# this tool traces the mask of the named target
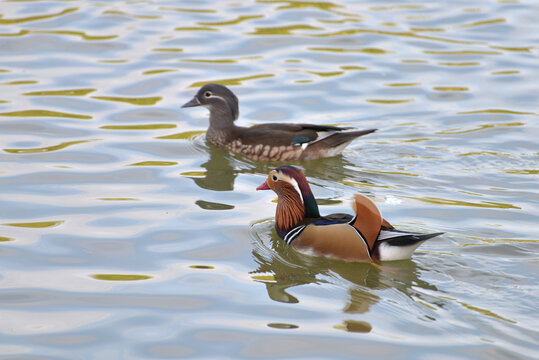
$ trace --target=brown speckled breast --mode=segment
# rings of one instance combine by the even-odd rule
[[[297,160],[302,158],[303,149],[299,146],[274,146],[259,144],[254,145],[248,144],[244,144],[238,139],[224,145],[225,148],[235,153],[243,155],[257,161],[280,161]]]

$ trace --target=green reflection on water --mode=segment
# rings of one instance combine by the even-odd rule
[[[290,26],[272,27],[265,27],[255,28],[255,32],[248,33],[251,35],[293,35],[293,32],[297,30],[323,30],[322,28],[316,27],[309,25],[288,25]]]
[[[322,72],[306,71],[307,73],[316,75],[322,77],[331,77],[341,75],[345,73],[342,71]]]
[[[348,180],[341,180],[339,182],[345,185],[361,188],[365,187],[370,188],[372,187],[377,188],[384,188],[388,189],[392,187],[390,186],[384,185],[372,184],[365,182],[359,182]],[[400,187],[399,185],[395,185],[394,187]]]
[[[298,9],[313,8],[324,11],[331,12],[335,12],[334,9],[342,8],[345,6],[340,5],[330,2],[320,2],[306,1],[284,0],[257,0],[257,3],[272,4],[287,4],[276,8],[281,10],[288,9]]]
[[[162,100],[162,97],[147,97],[133,98],[123,97],[101,96],[92,96],[91,98],[100,100],[118,102],[131,103],[129,104],[144,106],[150,105],[154,105],[161,100]]]
[[[7,242],[15,240],[12,238],[2,236],[0,236],[0,242]]]
[[[472,151],[474,152],[470,152],[459,154],[457,155],[460,156],[471,156],[484,155],[488,155],[502,157],[507,157],[511,156],[505,153],[504,153],[492,151]],[[469,131],[464,131],[467,132]]]
[[[65,221],[45,221],[43,222],[36,222],[16,223],[5,223],[2,225],[9,226],[17,227],[30,228],[45,228],[54,227],[59,225],[63,223]]]
[[[366,33],[384,35],[402,37],[408,37],[427,40],[459,44],[481,44],[480,42],[474,41],[455,40],[437,37],[422,35],[417,34],[413,32],[396,32],[384,31],[368,29],[350,29],[346,30],[341,30],[336,32],[320,34],[310,35],[316,37],[327,37],[348,36],[362,33]]]
[[[413,59],[409,60],[404,59],[406,60],[401,60],[402,63],[419,64],[425,64],[429,62],[426,60],[417,60]]]
[[[299,326],[294,324],[282,323],[268,323],[267,326],[272,328],[281,329],[295,329],[299,328]]]
[[[335,20],[318,19],[316,20],[322,23],[337,24],[343,24],[349,22],[361,22],[361,20],[356,18],[343,18],[345,19]]]
[[[190,265],[189,268],[196,269],[202,269],[204,270],[215,269],[215,267],[210,265]]]
[[[480,110],[464,112],[457,112],[457,114],[504,114],[523,115],[537,115],[536,113],[530,112],[522,112],[510,110],[500,109],[486,109],[484,110]]]
[[[384,174],[393,175],[411,176],[415,177],[420,176],[417,174],[405,172],[393,171],[386,171],[369,169],[365,169],[364,171],[374,173]]]
[[[218,29],[207,27],[178,27],[173,30],[177,31],[219,31]]]
[[[20,36],[28,34],[42,34],[61,35],[65,35],[78,36],[86,40],[92,41],[105,40],[109,40],[114,39],[118,37],[118,35],[112,35],[96,36],[88,35],[85,33],[80,31],[60,30],[22,30],[16,35]]]
[[[242,15],[233,20],[217,22],[199,22],[197,23],[201,25],[214,26],[220,26],[233,25],[246,21],[254,19],[262,18],[265,16],[261,15]]]
[[[403,196],[403,197],[431,204],[441,205],[460,206],[472,207],[487,208],[513,209],[520,209],[522,208],[509,204],[496,202],[486,201],[482,201],[479,203],[447,199],[425,196],[427,197],[415,197]]]
[[[445,66],[478,66],[482,64],[478,62],[440,62],[437,64]]]
[[[531,48],[529,47],[504,47],[494,46],[490,46],[491,48],[508,51],[517,52],[531,52]]]
[[[206,173],[207,172],[201,171],[188,171],[180,173],[181,176],[192,177],[205,177]]]
[[[419,83],[389,83],[391,84],[386,84],[386,86],[393,87],[406,87],[417,86],[421,84]]]
[[[195,202],[200,208],[207,210],[230,210],[235,209],[233,205],[224,204],[220,203],[212,202],[201,200],[199,200]]]
[[[152,50],[152,51],[161,52],[183,52],[183,49],[179,48],[157,48]]]
[[[355,66],[340,66],[340,69],[345,70],[368,70],[368,68],[367,67]]]
[[[95,91],[97,90],[95,89],[71,89],[69,90],[62,90],[44,91],[40,91],[24,93],[23,95],[30,96],[83,96]]]
[[[489,310],[480,308],[475,306],[473,306],[464,302],[456,300],[457,299],[447,296],[439,296],[440,298],[456,302],[462,306],[468,309],[481,314],[484,315],[508,322],[512,323],[516,323],[515,321],[505,318]]]
[[[366,321],[350,320],[345,320],[343,324],[334,326],[335,329],[342,330],[350,332],[359,333],[368,333],[372,330],[372,326],[367,322]]]
[[[21,117],[57,117],[61,118],[82,119],[92,119],[92,116],[75,114],[59,112],[54,111],[42,110],[23,110],[25,111],[20,111],[0,113],[0,116]]]
[[[196,82],[190,85],[189,88],[197,88],[202,86],[208,83],[214,83],[227,86],[242,85],[243,80],[244,81],[264,78],[273,77],[276,75],[272,74],[262,74],[260,75],[256,75],[238,78],[227,79],[217,80],[206,81]]]
[[[423,53],[427,54],[440,55],[499,55],[503,54],[501,52],[491,51],[466,50],[446,51],[445,51],[424,50]]]
[[[129,60],[121,59],[112,59],[108,60],[99,60],[99,62],[104,63],[116,64],[119,63],[127,63],[128,61]]]
[[[36,21],[53,18],[67,14],[78,10],[78,8],[69,8],[57,13],[46,15],[40,15],[21,18],[10,19],[6,19],[0,18],[0,25],[9,25],[22,23]]]
[[[156,137],[156,139],[176,139],[187,140],[191,140],[196,137],[205,133],[205,131],[187,131],[189,132],[185,132],[169,135]]]
[[[512,320],[503,317],[489,310],[470,305],[466,303],[458,301],[458,303],[468,309],[482,314],[485,315],[511,323],[516,324],[516,322]]]
[[[101,129],[114,130],[149,130],[168,129],[175,128],[178,126],[174,124],[144,124],[142,125],[105,125],[100,127]]]
[[[273,283],[277,282],[274,275],[272,274],[261,274],[257,275],[251,275],[251,278],[254,280],[262,282],[269,282]]]
[[[447,30],[440,28],[417,28],[413,27],[409,29],[414,32],[444,32]]]
[[[160,74],[161,73],[174,72],[179,71],[176,69],[161,69],[157,70],[152,70],[144,71],[143,74],[144,75]]]
[[[37,148],[15,149],[3,149],[5,152],[17,154],[21,154],[40,153],[55,151],[63,149],[73,145],[90,142],[95,140],[79,140],[81,141],[76,141],[66,142],[56,145],[47,147]]]
[[[491,72],[492,75],[507,75],[518,74],[521,72],[517,70],[506,70],[508,71],[503,71]]]
[[[504,18],[499,18],[497,19],[488,20],[482,21],[474,22],[470,24],[467,24],[456,26],[462,28],[475,27],[494,24],[507,22],[506,21]]]
[[[376,99],[366,99],[367,102],[379,104],[397,104],[411,102],[415,100],[413,99],[398,99],[394,100]]]
[[[152,277],[153,276],[144,275],[128,274],[130,275],[124,274],[94,274],[89,276],[93,277],[92,278],[100,280],[113,281],[134,281],[151,279]]]
[[[37,84],[38,82],[39,81],[25,80],[22,80],[18,81],[14,81],[3,83],[0,84],[1,85],[22,85]]]
[[[437,87],[433,87],[433,90],[440,91],[467,91],[470,89],[467,87],[444,87],[441,86]]]
[[[186,62],[205,63],[237,63],[237,60],[231,59],[183,59],[180,61]]]
[[[510,170],[504,170],[504,172],[509,174],[528,175],[537,175],[539,174],[539,170],[535,169],[512,169]]]
[[[436,134],[448,135],[455,134],[460,134],[469,133],[495,127],[506,127],[523,126],[527,124],[520,122],[512,122],[510,123],[504,123],[484,124],[476,127],[476,128],[464,130],[447,130],[436,132]],[[460,156],[462,156],[467,155],[465,154],[464,154]],[[478,154],[476,153],[478,152],[474,153],[473,154]],[[472,154],[472,153],[468,153],[468,154]]]
[[[144,161],[142,162],[135,163],[128,165],[131,166],[171,166],[179,164],[177,163],[179,162],[160,161]]]

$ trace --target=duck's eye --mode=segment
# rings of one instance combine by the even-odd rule
[[[212,93],[210,91],[206,91],[204,94],[205,97],[208,98],[212,96]]]
[[[272,180],[274,181],[278,181],[279,180],[277,176],[275,174],[273,175],[272,176]]]

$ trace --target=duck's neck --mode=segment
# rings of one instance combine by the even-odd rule
[[[210,125],[207,131],[206,136],[209,141],[217,146],[221,146],[225,144],[230,141],[233,136],[236,127],[234,123],[234,118],[230,110],[223,108],[214,108],[210,110]]]
[[[286,234],[290,230],[300,224],[305,218],[305,207],[302,201],[296,192],[286,192],[279,195],[277,204],[275,222],[276,220],[276,227],[279,234]]]

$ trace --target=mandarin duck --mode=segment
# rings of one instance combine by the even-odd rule
[[[281,123],[261,124],[248,127],[235,126],[234,122],[239,116],[238,100],[234,93],[226,87],[218,84],[207,84],[200,88],[192,100],[183,105],[182,108],[188,107],[203,106],[210,110],[210,124],[206,134],[206,139],[214,145],[245,156],[257,161],[310,160],[338,155],[352,141],[357,137],[374,132],[376,129],[350,131],[354,128],[308,124],[287,124]]]
[[[355,195],[353,205],[355,216],[341,213],[321,216],[316,201],[304,174],[298,169],[292,166],[282,166],[270,172],[266,180],[257,190],[273,190],[278,196],[275,220],[275,226],[278,234],[287,244],[300,251],[313,253],[320,256],[325,256],[343,260],[361,262],[399,260],[410,258],[413,251],[425,241],[443,233],[419,234],[397,230],[382,217],[380,212],[374,203],[367,197],[359,194]]]

